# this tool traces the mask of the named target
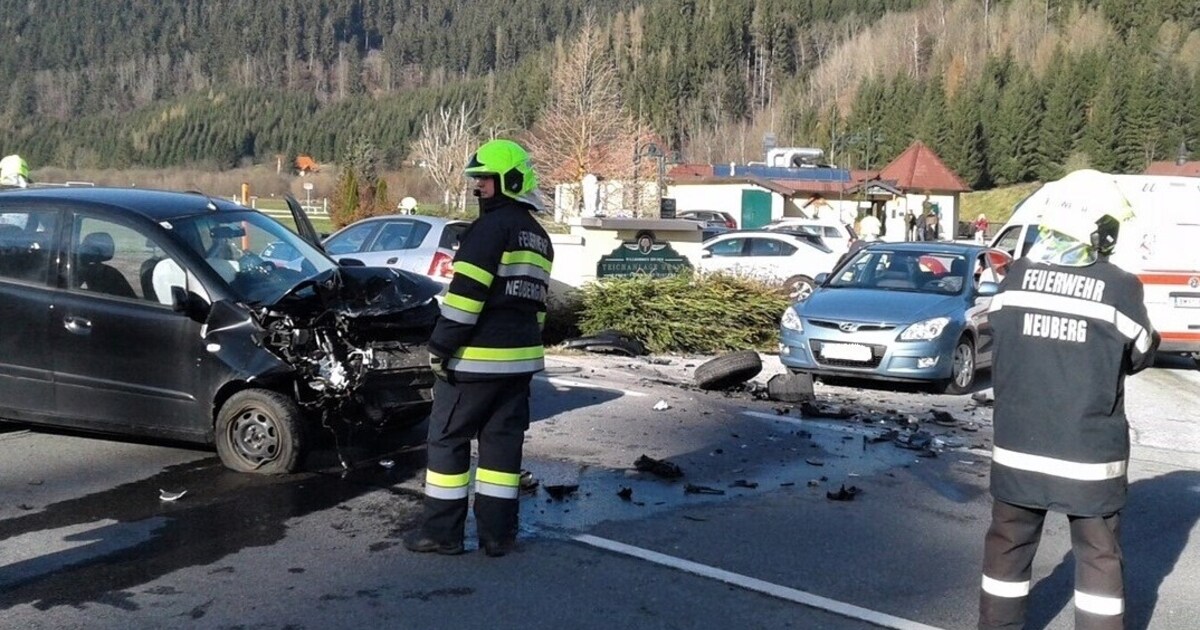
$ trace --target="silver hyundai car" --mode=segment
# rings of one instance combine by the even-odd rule
[[[932,383],[943,393],[958,394],[970,392],[978,370],[991,366],[992,337],[986,311],[1012,259],[1007,253],[983,246],[954,243],[915,242],[911,243],[877,243],[866,246],[828,275],[818,275],[816,291],[787,309],[781,320],[780,359],[793,373]]]

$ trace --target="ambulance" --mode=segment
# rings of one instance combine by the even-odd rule
[[[1145,301],[1152,324],[1162,337],[1159,353],[1179,353],[1190,357],[1200,368],[1200,178],[1169,176],[1134,175],[1106,175],[1112,178],[1132,211],[1132,218],[1122,222],[1117,247],[1110,261],[1139,277],[1144,285]],[[1036,239],[1042,218],[1055,211],[1071,207],[1071,200],[1089,196],[1088,191],[1081,188],[1084,172],[1079,171],[1054,182],[1047,183],[1019,204],[1008,221],[993,238],[992,247],[1009,252],[1015,259],[1026,255]]]

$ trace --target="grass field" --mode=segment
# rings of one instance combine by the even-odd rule
[[[1028,183],[982,191],[966,193],[962,197],[962,208],[960,214],[961,220],[972,221],[981,213],[986,216],[993,231],[998,229],[1008,220],[1017,204],[1025,199],[1040,187],[1041,183]]]

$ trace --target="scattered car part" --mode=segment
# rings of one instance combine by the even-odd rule
[[[958,421],[951,413],[941,410],[931,409],[930,413],[935,424],[941,426],[952,427],[958,425]]]
[[[576,338],[568,340],[563,344],[566,349],[576,349],[593,352],[619,354],[623,354],[627,356],[643,356],[647,354],[647,350],[643,342],[629,334],[614,330],[608,329],[599,332],[593,335]]]
[[[685,494],[725,495],[724,490],[709,487],[690,484],[686,484],[684,490]]]
[[[767,383],[767,395],[768,399],[781,402],[797,403],[814,400],[814,393],[812,376],[807,374],[798,374],[786,373],[773,376]],[[786,414],[787,410],[776,409],[776,413]]]
[[[731,483],[729,487],[738,488],[742,488],[753,489],[757,488],[759,484],[756,482],[750,482],[744,479],[739,479]]]
[[[679,466],[666,460],[658,460],[643,454],[634,462],[635,469],[641,472],[648,472],[656,476],[667,479],[677,479],[683,476],[683,472]]]
[[[694,381],[697,386],[706,390],[716,390],[727,389],[741,384],[759,374],[762,369],[762,361],[758,352],[751,350],[730,353],[716,357],[696,367],[694,373]]]
[[[893,443],[902,448],[912,450],[924,451],[929,449],[932,444],[933,436],[925,431],[920,431],[910,432],[906,431],[900,433],[893,439]]]
[[[576,492],[579,488],[578,484],[562,484],[558,485],[547,485],[542,487],[553,500],[560,501],[565,499]]]
[[[522,493],[534,493],[538,487],[540,482],[533,476],[532,472],[525,470],[521,470],[519,477],[519,488]]]
[[[187,490],[183,490],[178,492],[173,492],[161,489],[160,490],[160,500],[170,502],[178,500],[184,496],[187,492]]]
[[[661,411],[665,410],[670,409],[671,406],[664,400],[660,400],[653,405],[652,409],[656,411]]]
[[[804,461],[810,465],[815,466],[825,466],[825,461],[818,458],[808,458]]]
[[[819,417],[834,419],[849,419],[855,416],[856,412],[844,407],[830,407],[811,402],[806,401],[801,403],[801,411],[804,416]]]
[[[626,501],[631,501],[633,491],[631,487],[622,487],[618,490],[617,495],[621,500]]]
[[[385,469],[389,469],[393,468],[395,464],[394,460],[390,459],[384,459],[379,461],[379,465]]]
[[[843,484],[837,492],[827,492],[826,495],[829,500],[838,501],[851,501],[862,491],[853,485],[848,488]]]

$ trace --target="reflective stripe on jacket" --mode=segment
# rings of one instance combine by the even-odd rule
[[[995,394],[994,421],[995,431],[991,486],[994,497],[1012,504],[1085,516],[1108,515],[1124,507],[1129,451],[1128,426],[1124,409],[1124,376],[1144,368],[1152,361],[1155,339],[1144,304],[1142,286],[1136,277],[1105,261],[1084,267],[1055,266],[1020,260],[1014,263],[989,309],[995,349],[993,376]]]
[[[553,258],[553,249],[548,235],[526,207],[509,201],[482,214],[463,235],[453,265],[455,272],[441,307],[441,314],[430,340],[430,352],[445,360],[445,367],[463,380],[476,380],[532,373],[544,369],[544,357],[541,330],[545,319],[546,303]]]

